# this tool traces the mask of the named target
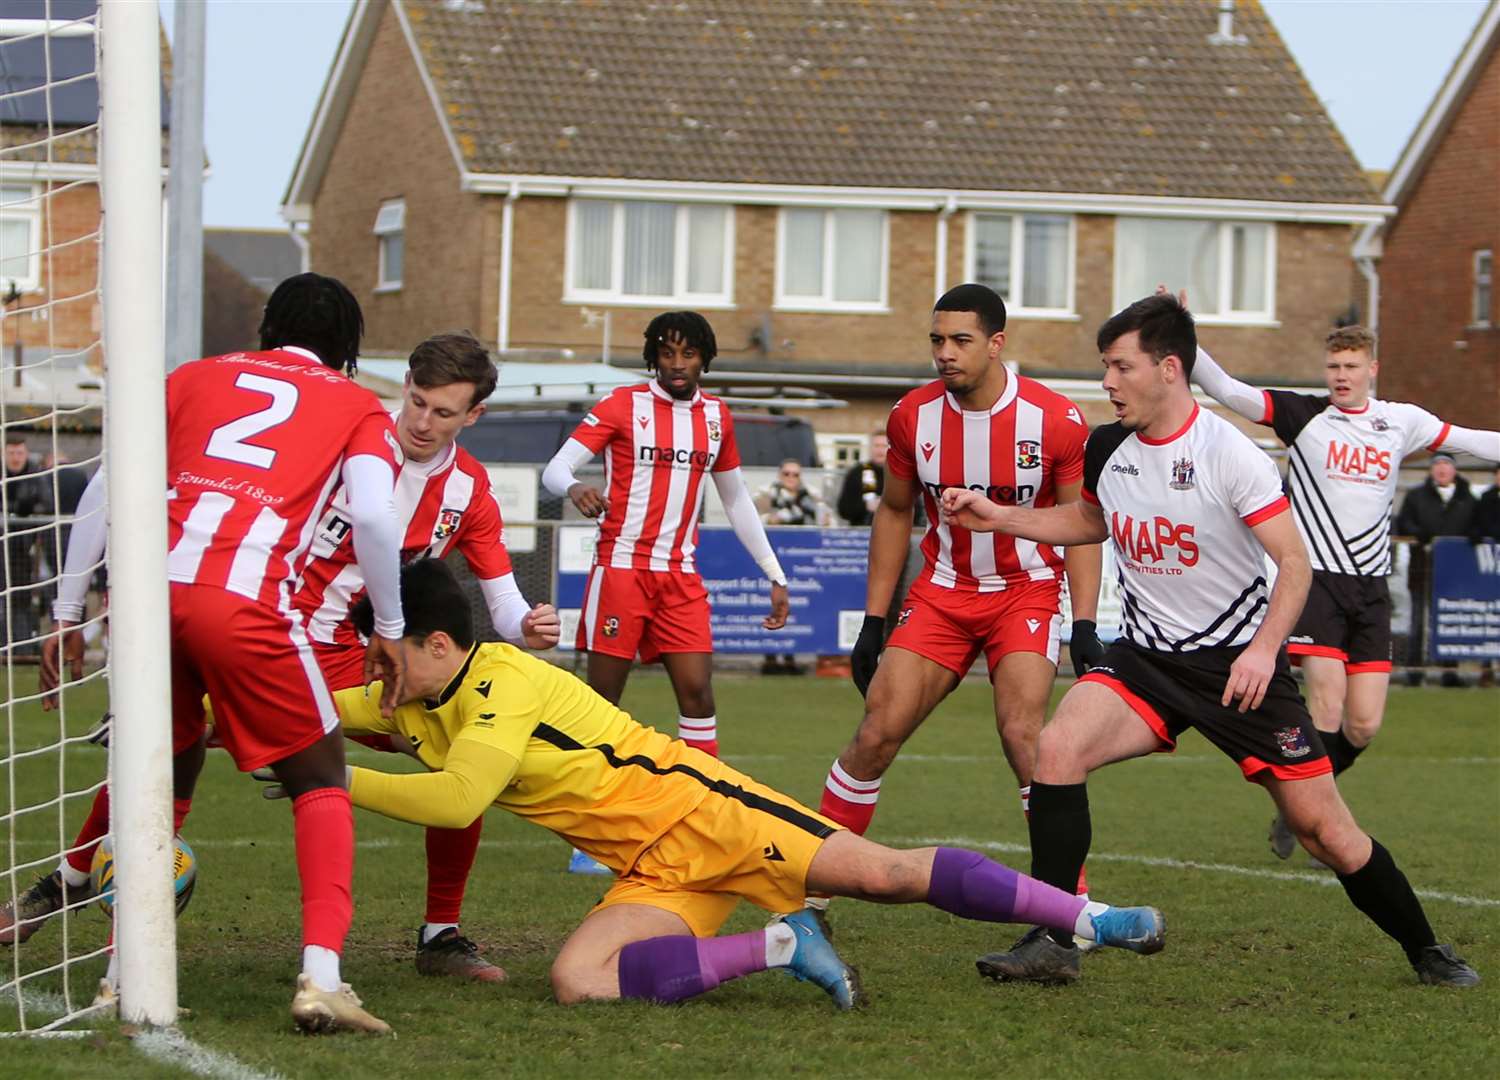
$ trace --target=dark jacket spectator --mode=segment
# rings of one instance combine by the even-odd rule
[[[1495,483],[1480,496],[1475,506],[1468,534],[1471,542],[1495,541],[1500,542],[1500,469],[1496,469]]]
[[[877,434],[872,437],[871,461],[859,463],[849,469],[844,478],[837,504],[837,510],[840,517],[851,525],[864,526],[871,524],[875,507],[883,491],[888,443],[885,434]]]
[[[1425,544],[1439,536],[1468,536],[1476,502],[1466,479],[1456,473],[1452,458],[1439,454],[1434,457],[1430,476],[1423,484],[1407,493],[1395,523],[1395,531],[1398,535],[1411,536]]]

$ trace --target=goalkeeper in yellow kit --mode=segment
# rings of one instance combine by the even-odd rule
[[[893,850],[856,835],[710,756],[634,721],[573,676],[508,644],[474,644],[468,602],[446,565],[429,559],[405,567],[400,588],[406,621],[404,701],[389,718],[380,715],[378,688],[346,690],[335,696],[346,733],[386,733],[405,743],[431,772],[395,775],[358,767],[349,770],[352,803],[413,824],[454,828],[468,825],[492,804],[535,822],[611,868],[618,880],[563,946],[550,972],[555,996],[563,1004],[624,997],[674,1003],[732,978],[779,966],[822,987],[842,1009],[862,1003],[857,974],[835,954],[819,914],[803,907],[808,892],[888,903],[925,902],[961,917],[993,922],[1037,923],[1138,952],[1153,953],[1163,946],[1164,922],[1156,909],[1111,907],[1053,888],[970,851],[952,848]],[[714,936],[741,898],[782,916],[763,930],[723,937]],[[370,609],[363,605],[352,613],[361,632],[369,631]]]

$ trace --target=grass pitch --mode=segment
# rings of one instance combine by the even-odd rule
[[[287,1012],[298,958],[297,885],[288,805],[265,802],[223,753],[211,753],[185,833],[201,860],[197,893],[179,925],[182,1032],[206,1053],[199,1075],[308,1077],[653,1076],[1068,1076],[1159,1079],[1174,1076],[1345,1077],[1490,1075],[1500,1069],[1500,692],[1393,688],[1384,733],[1342,784],[1358,819],[1390,848],[1420,893],[1441,941],[1450,941],[1489,981],[1474,991],[1420,988],[1397,948],[1349,905],[1332,874],[1310,868],[1301,852],[1282,864],[1267,849],[1268,798],[1194,733],[1183,737],[1178,752],[1112,767],[1092,778],[1094,895],[1111,902],[1156,904],[1168,915],[1168,949],[1154,958],[1110,951],[1085,958],[1083,982],[1065,989],[994,985],[975,975],[974,956],[1010,945],[1017,929],[964,922],[923,906],[886,908],[839,900],[831,911],[841,953],[860,967],[874,1004],[862,1014],[836,1014],[821,991],[774,972],[739,980],[678,1008],[625,1003],[563,1009],[550,1002],[546,972],[562,941],[603,891],[599,880],[566,875],[567,847],[536,827],[491,811],[466,901],[464,928],[511,977],[498,987],[420,978],[411,962],[425,887],[422,831],[371,814],[357,813],[356,917],[344,962],[345,976],[399,1035],[395,1040],[301,1038]],[[892,844],[964,843],[1024,869],[1030,860],[1013,780],[1000,754],[986,684],[968,681],[912,740],[887,777],[871,837]],[[722,753],[735,766],[816,807],[828,765],[859,719],[859,698],[847,682],[723,677],[717,680]],[[0,1039],[0,1075],[42,1077],[190,1075],[145,1053],[108,1022],[71,1041]],[[57,757],[48,753],[17,764],[13,778],[0,775],[0,801],[32,802],[56,796]],[[638,672],[624,703],[642,721],[671,723],[676,711],[664,677]],[[63,927],[52,923],[20,949],[0,949],[7,975],[57,963]],[[14,857],[21,863],[55,849],[57,814],[45,812],[22,817]],[[55,738],[55,720],[21,709],[13,720],[17,748]],[[104,753],[88,745],[67,754],[69,786],[80,787],[104,769]],[[106,921],[90,908],[68,926],[75,951],[103,944]],[[92,685],[69,692],[79,734],[104,704]],[[103,960],[80,964],[69,989],[87,1001]],[[28,999],[44,1005],[63,988],[58,975],[27,983]],[[725,932],[761,926],[765,914],[743,905]],[[403,760],[351,747],[351,760],[401,769]],[[17,1027],[14,998],[0,1001],[0,1031]],[[68,837],[87,809],[81,798],[66,806]]]

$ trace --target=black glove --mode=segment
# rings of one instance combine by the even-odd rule
[[[857,639],[850,656],[852,678],[861,696],[865,696],[876,671],[884,642],[885,618],[866,614]]]
[[[1098,637],[1096,625],[1093,620],[1076,620],[1072,623],[1069,653],[1075,676],[1080,677],[1103,658],[1105,647]]]

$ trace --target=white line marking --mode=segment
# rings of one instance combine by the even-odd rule
[[[210,1049],[192,1041],[175,1028],[146,1031],[132,1039],[132,1045],[153,1060],[187,1070],[195,1075],[222,1080],[281,1080],[280,1074],[262,1072],[228,1055]]]
[[[1205,871],[1336,888],[1341,883],[1333,872],[1309,872],[1279,871],[1239,866],[1233,864],[1209,863],[1164,857],[1090,851],[1088,858],[1090,862],[1117,862],[1179,870]],[[904,846],[951,846],[1011,853],[1029,854],[1030,846],[1013,843],[981,840],[971,837],[895,837],[895,841]],[[1500,899],[1462,895],[1433,890],[1413,889],[1419,898],[1455,903],[1464,906],[1491,908],[1500,907]]]

